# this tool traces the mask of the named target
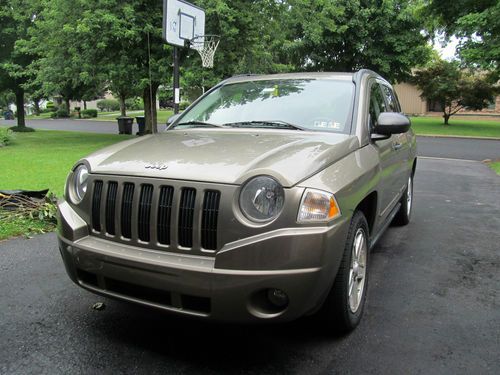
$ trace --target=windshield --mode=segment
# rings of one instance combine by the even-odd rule
[[[316,130],[348,133],[350,129],[350,117],[353,99],[354,84],[349,80],[281,79],[279,80],[265,80],[249,81],[227,84],[211,92],[193,107],[183,114],[177,122],[176,128],[191,127],[216,126],[282,128],[301,130]]]

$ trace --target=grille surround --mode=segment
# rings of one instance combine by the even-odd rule
[[[216,193],[220,196],[234,192],[233,186],[227,185],[211,185],[195,182],[121,176],[91,175],[92,192],[89,196],[89,207],[91,211],[89,226],[91,235],[112,241],[148,249],[208,256],[216,253],[222,246],[215,226],[215,245],[207,245],[206,234],[202,234],[203,223],[207,221],[203,208],[206,200],[205,195]],[[94,196],[98,196],[94,187],[101,182],[101,196],[99,202],[94,202]],[[183,208],[182,196],[189,193],[189,204]],[[114,216],[112,207],[108,207],[108,202],[114,202]],[[109,188],[112,183],[117,183],[117,189]],[[149,189],[148,196],[144,197],[146,185]],[[145,204],[140,203],[145,199]]]

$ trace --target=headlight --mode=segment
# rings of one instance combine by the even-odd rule
[[[267,222],[277,217],[280,213],[284,204],[284,191],[282,186],[277,181],[270,177],[264,176],[259,176],[249,181],[243,188],[240,194],[240,200],[239,198],[240,207],[244,215],[249,219],[256,222]]]
[[[73,181],[70,186],[71,190],[71,200],[76,204],[80,203],[85,195],[87,190],[88,174],[88,170],[86,166],[82,164],[78,166],[75,170],[73,174]]]
[[[324,191],[311,189],[307,189],[303,196],[299,210],[297,221],[300,222],[315,222],[328,221],[341,215],[340,210],[333,194]]]

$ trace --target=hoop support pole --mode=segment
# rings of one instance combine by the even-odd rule
[[[173,51],[173,60],[174,64],[173,75],[173,83],[174,105],[174,114],[178,114],[179,112],[180,94],[180,90],[179,57],[179,51],[177,46],[174,46]]]

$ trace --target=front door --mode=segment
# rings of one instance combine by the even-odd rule
[[[391,211],[397,200],[399,192],[398,185],[398,174],[400,166],[400,159],[394,149],[397,135],[390,136],[390,138],[373,142],[373,146],[378,151],[380,162],[379,203],[380,207],[379,214],[378,223],[383,223]],[[370,128],[374,129],[378,117],[381,112],[387,112],[388,110],[380,85],[375,81],[373,81],[370,90],[370,99],[369,114]]]

